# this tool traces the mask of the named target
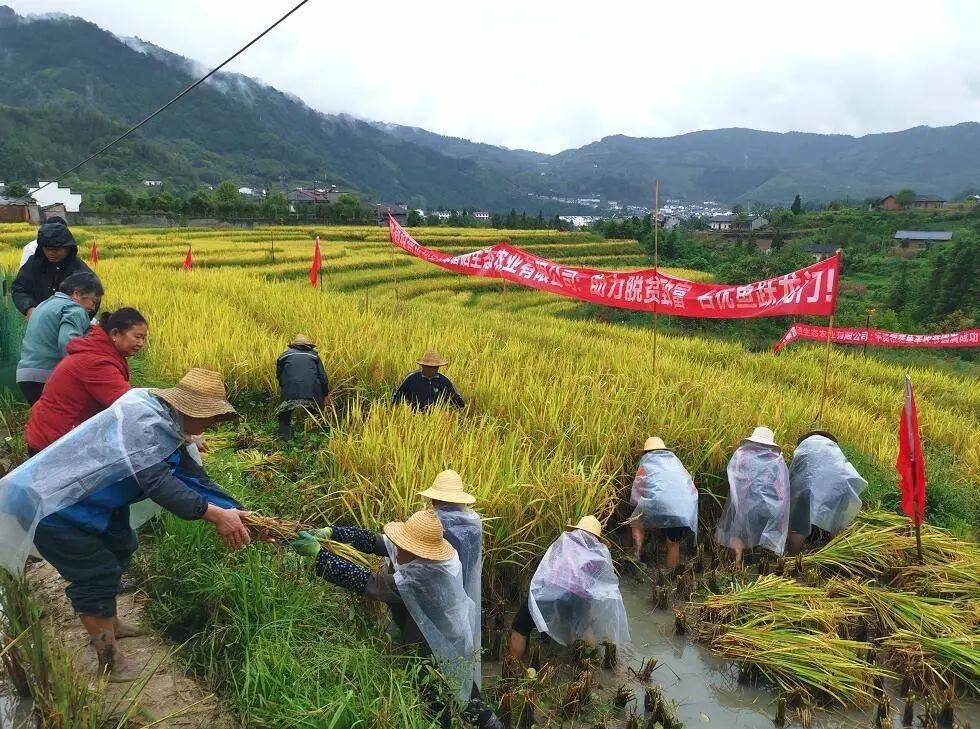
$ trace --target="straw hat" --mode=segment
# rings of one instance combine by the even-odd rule
[[[181,413],[191,417],[202,418],[238,415],[227,399],[225,386],[220,373],[199,368],[192,368],[174,387],[166,389],[151,389],[150,392],[164,400]]]
[[[436,367],[441,367],[447,365],[448,361],[439,355],[435,349],[428,349],[420,360],[416,361],[420,365]]]
[[[420,495],[427,498],[444,502],[459,504],[471,504],[476,501],[476,497],[466,492],[460,475],[455,470],[444,470],[437,475],[430,488],[424,491]]]
[[[579,529],[590,533],[596,537],[601,539],[602,526],[598,519],[593,515],[589,515],[581,518],[577,524],[569,524],[565,529]]]
[[[435,561],[444,561],[452,558],[455,552],[449,542],[444,539],[444,529],[435,512],[426,508],[415,513],[404,522],[390,522],[383,527],[384,534],[397,546],[419,557]]]
[[[298,346],[302,345],[313,346],[314,343],[310,339],[306,334],[298,333],[290,343],[290,346]]]
[[[759,426],[754,429],[751,435],[747,438],[743,439],[742,443],[751,442],[777,448],[780,446],[774,441],[774,433],[769,427]]]
[[[666,450],[666,446],[663,440],[658,437],[649,437],[645,442],[643,448],[644,451],[659,450]]]

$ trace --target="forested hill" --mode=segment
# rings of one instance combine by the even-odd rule
[[[919,127],[899,132],[860,137],[722,129],[662,138],[611,137],[554,155],[505,148],[444,136],[420,129],[319,113],[292,96],[238,74],[220,74],[119,146],[84,169],[83,180],[126,184],[150,177],[184,190],[230,178],[242,184],[270,187],[283,177],[288,184],[321,180],[360,191],[366,195],[428,207],[471,207],[557,210],[554,197],[593,197],[648,205],[652,179],[662,180],[662,196],[695,200],[789,202],[797,192],[810,201],[881,196],[905,187],[949,197],[980,185],[980,123],[940,128]],[[121,39],[86,21],[71,17],[23,17],[0,5],[0,179],[27,180],[49,176],[81,158],[186,86],[200,70],[192,61],[136,39]]]

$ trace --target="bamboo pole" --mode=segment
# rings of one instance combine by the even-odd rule
[[[653,226],[654,246],[654,277],[658,278],[659,254],[659,180],[655,181],[654,198],[654,210],[651,222]],[[652,365],[652,372],[656,379],[657,365],[658,313],[659,283],[657,289],[657,294],[654,299],[653,320]]]

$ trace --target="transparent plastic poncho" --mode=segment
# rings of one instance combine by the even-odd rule
[[[669,450],[655,450],[645,453],[640,459],[631,492],[630,502],[635,508],[633,516],[642,526],[649,528],[670,528],[685,527],[690,529],[696,537],[698,522],[698,493],[692,478],[678,457]]]
[[[444,676],[448,679],[458,700],[464,703],[470,699],[475,678],[480,671],[479,644],[474,644],[472,626],[477,609],[463,587],[462,564],[455,554],[450,560],[436,561],[418,558],[399,566],[392,556],[395,569],[394,580],[406,607],[425,638]],[[394,554],[390,542],[386,539],[390,554]]]
[[[536,627],[561,645],[569,646],[577,640],[596,642],[609,641],[623,646],[629,642],[627,616],[616,575],[608,548],[597,537],[583,530],[573,529],[562,534],[547,550],[530,583],[528,606]]]
[[[761,546],[780,556],[784,551],[789,521],[789,478],[788,469],[778,449],[746,441],[735,451],[727,467],[729,495],[715,533],[717,543],[733,548],[738,540],[746,548]]]
[[[75,504],[104,487],[131,476],[166,459],[180,447],[183,437],[179,426],[169,408],[145,389],[132,389],[111,406],[72,430],[0,480],[0,566],[14,574],[22,573],[28,555],[32,549],[35,530],[42,518]]]
[[[791,525],[804,536],[809,536],[812,524],[832,534],[836,534],[849,524],[860,510],[862,503],[860,496],[867,484],[846,457],[837,443],[823,436],[815,435],[804,439],[796,448],[789,471],[791,498]],[[802,525],[807,524],[804,532]]]
[[[477,607],[473,617],[473,644],[479,650],[482,645],[481,624],[482,595],[481,590],[483,529],[479,515],[470,508],[460,505],[440,505],[435,511],[443,526],[445,539],[454,547],[461,562],[464,588],[467,594]],[[478,670],[475,678],[478,688],[482,683],[480,673]]]

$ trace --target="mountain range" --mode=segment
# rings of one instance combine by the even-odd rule
[[[221,72],[120,144],[81,169],[73,184],[83,187],[96,183],[136,184],[143,179],[160,179],[173,188],[184,191],[230,178],[243,185],[270,187],[331,183],[388,202],[406,202],[419,207],[570,210],[560,199],[593,198],[649,206],[653,179],[661,179],[661,198],[696,201],[789,203],[797,193],[810,200],[883,196],[904,187],[948,197],[980,185],[980,124],[973,122],[938,128],[923,127],[860,137],[791,132],[779,133],[736,128],[701,131],[661,139],[616,135],[553,155],[474,142],[416,128],[318,112],[299,99],[246,76]],[[26,181],[51,177],[91,153],[192,82],[201,73],[197,63],[136,38],[120,38],[81,18],[66,16],[23,17],[0,5],[0,179]]]

